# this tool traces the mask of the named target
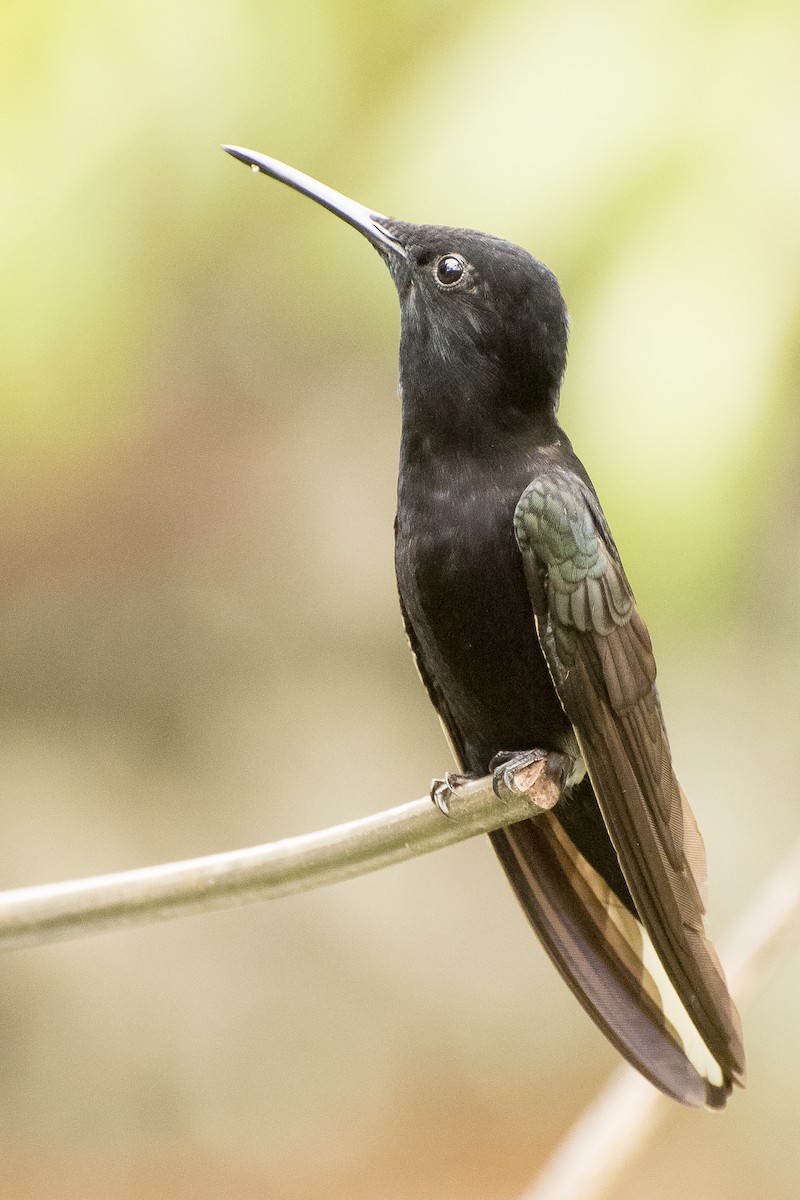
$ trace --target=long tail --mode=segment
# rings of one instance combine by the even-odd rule
[[[659,1089],[685,1105],[723,1108],[731,1091],[731,1082],[707,1048],[666,975],[640,922],[578,849],[554,814],[546,814],[492,833],[490,838],[526,915],[560,973],[594,1021],[625,1058]]]

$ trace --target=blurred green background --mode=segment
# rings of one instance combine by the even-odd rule
[[[217,144],[233,141],[284,159],[364,202],[405,219],[480,227],[524,244],[558,273],[574,317],[562,419],[598,488],[659,652],[662,695],[681,779],[707,836],[711,877],[710,929],[719,936],[796,838],[800,499],[797,486],[800,293],[800,8],[785,2],[392,0],[56,2],[5,0],[0,11],[0,445],[2,886],[43,882],[220,850],[314,829],[421,795],[450,759],[407,652],[394,591],[391,539],[400,408],[396,399],[397,301],[382,263],[354,232],[299,196],[229,160]],[[23,1200],[113,1197],[512,1200],[616,1064],[537,946],[485,842],[481,840],[317,894],[6,957],[0,1001],[3,1192]],[[797,1002],[800,956],[793,946],[744,1015],[751,1083],[720,1117],[674,1109],[658,1141],[637,1163],[619,1197],[795,1197],[800,1189]]]

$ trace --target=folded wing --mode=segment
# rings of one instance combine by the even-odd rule
[[[703,1101],[718,1107],[733,1082],[743,1082],[744,1058],[739,1020],[714,949],[704,933],[705,855],[697,825],[676,778],[655,684],[656,669],[650,642],[597,499],[584,480],[563,468],[551,469],[531,482],[517,505],[515,525],[538,634],[561,704],[573,725],[586,768],[642,927],[601,883],[591,880],[592,869],[554,821],[538,837],[559,845],[554,857],[586,864],[579,873],[594,899],[572,881],[569,890],[588,913],[595,903],[613,913],[614,961],[645,980],[643,991],[655,1005],[646,1018],[657,1022],[708,1084],[709,1093]],[[508,870],[521,871],[520,835],[511,833],[507,847],[496,846]],[[547,926],[546,901],[535,901],[537,929]],[[544,859],[542,848],[530,843],[527,858]],[[552,921],[555,938],[564,944],[567,934]],[[528,880],[529,900],[536,887]],[[594,920],[590,933],[603,925]]]

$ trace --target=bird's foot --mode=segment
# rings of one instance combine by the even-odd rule
[[[489,769],[493,776],[493,789],[498,798],[502,798],[502,788],[518,793],[528,791],[539,778],[543,769],[543,763],[547,756],[545,751],[536,749],[529,751],[499,751],[489,763]]]
[[[448,771],[442,779],[433,779],[430,790],[430,796],[432,801],[445,816],[449,816],[450,812],[449,804],[455,790],[477,777]]]
[[[548,753],[540,749],[527,751],[502,751],[495,755],[488,766],[493,776],[492,786],[496,795],[502,799],[504,790],[519,794],[535,795],[535,802],[538,808],[552,808],[559,799],[574,765],[569,757],[557,752]],[[542,787],[542,775],[546,776],[547,788]]]

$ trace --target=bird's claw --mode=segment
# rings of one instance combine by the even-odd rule
[[[502,798],[502,788],[518,793],[526,791],[531,767],[547,758],[546,751],[535,749],[530,751],[521,752],[515,751],[500,751],[490,761],[489,768],[493,777],[493,789],[498,798]],[[540,767],[534,774],[536,779],[541,772]]]
[[[570,758],[557,752],[548,753],[544,750],[527,750],[521,751],[501,750],[488,765],[492,775],[492,790],[499,799],[503,799],[503,793],[528,794],[531,798],[535,797],[536,808],[551,808],[558,800],[572,769]],[[542,774],[547,776],[547,788],[542,788]]]
[[[537,809],[552,808],[558,800],[575,763],[565,754],[535,749],[528,751],[501,751],[492,758],[489,767],[492,777],[492,789],[499,799],[508,799],[508,793],[530,796]],[[465,784],[474,780],[477,776],[450,772],[442,778],[433,779],[430,790],[430,798],[443,815],[450,816],[450,802],[455,792]]]
[[[470,780],[471,776],[452,772],[447,772],[443,778],[434,779],[431,784],[430,793],[431,800],[445,817],[450,815],[449,802],[455,790]]]

